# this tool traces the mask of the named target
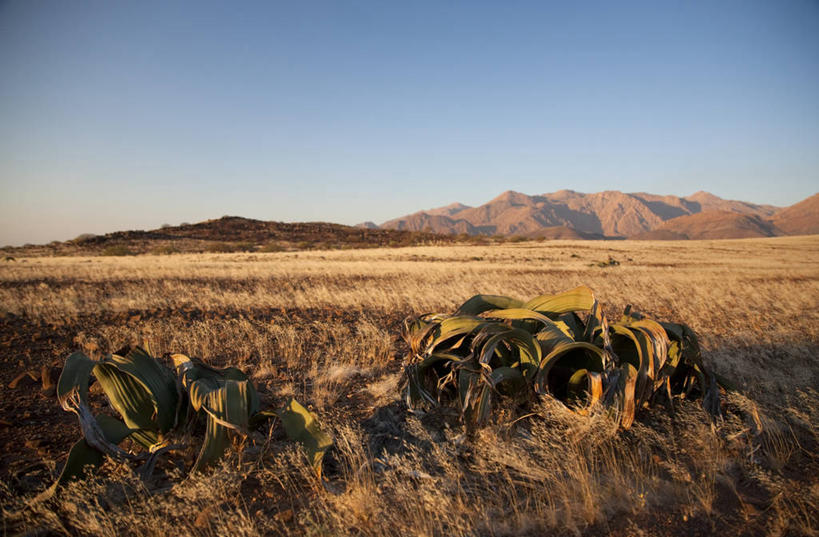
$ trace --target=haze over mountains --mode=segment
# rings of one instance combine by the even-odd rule
[[[364,227],[416,231],[430,231],[443,234],[517,235],[527,237],[580,239],[585,238],[691,239],[743,238],[819,233],[819,193],[788,208],[723,199],[702,190],[686,197],[612,191],[581,193],[570,190],[561,190],[553,193],[532,196],[512,191],[507,191],[483,205],[472,207],[459,203],[415,213],[385,222],[380,227],[372,223],[360,224]]]

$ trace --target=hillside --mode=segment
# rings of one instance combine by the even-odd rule
[[[784,234],[773,225],[759,216],[720,211],[708,210],[697,214],[681,216],[668,220],[653,230],[636,235],[633,239],[646,240],[686,240],[755,238],[778,236]]]
[[[815,234],[819,233],[819,192],[810,197],[779,212],[774,216],[772,220],[775,225],[784,232],[790,235],[798,235]]]
[[[121,255],[147,253],[259,251],[273,251],[342,248],[361,248],[411,245],[447,242],[453,239],[437,235],[408,231],[365,228],[318,222],[304,223],[286,223],[271,221],[264,221],[232,216],[227,216],[198,223],[164,227],[148,231],[139,230],[114,232],[103,235],[83,235],[72,240],[61,242],[55,241],[46,245],[29,245],[21,247],[6,247],[1,250],[7,255]]]
[[[658,229],[667,221],[704,212],[719,212],[767,221],[780,211],[777,207],[723,199],[709,193],[701,191],[687,197],[667,196],[645,193],[625,193],[617,191],[607,191],[596,193],[582,193],[569,190],[562,190],[552,193],[531,196],[510,190],[480,206],[471,207],[458,203],[439,208],[419,212],[384,222],[379,228],[386,229],[429,231],[442,234],[457,234],[462,233],[492,235],[547,236],[554,233],[550,228],[571,230],[579,236],[597,238],[627,238],[636,237]],[[707,226],[701,232],[687,229],[691,235],[712,235],[724,228],[725,238],[734,237],[742,233],[764,233],[765,224],[758,229],[749,221],[738,219],[718,225],[710,217],[691,221]],[[794,216],[795,226],[801,229],[807,225],[799,222],[809,221],[810,209]],[[767,236],[753,234],[749,236]]]
[[[685,198],[688,201],[697,205],[699,209],[693,212],[716,211],[722,211],[743,214],[755,215],[763,217],[770,217],[776,213],[781,208],[769,205],[757,205],[746,202],[733,200],[725,200],[705,191],[699,191],[694,194]]]

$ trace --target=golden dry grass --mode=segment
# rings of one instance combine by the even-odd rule
[[[557,242],[291,253],[153,256],[121,258],[33,258],[0,265],[0,312],[46,326],[69,326],[74,345],[99,354],[130,342],[147,342],[154,353],[185,352],[218,363],[234,363],[249,371],[270,402],[292,395],[313,406],[337,442],[327,489],[313,480],[298,453],[272,433],[262,445],[227,460],[220,470],[183,481],[171,478],[144,487],[124,468],[110,464],[101,478],[76,484],[55,500],[9,520],[14,531],[44,528],[69,534],[200,535],[302,534],[307,535],[539,535],[544,533],[687,534],[729,533],[817,534],[819,409],[819,236],[757,240],[677,242]],[[529,410],[530,416],[516,422],[510,409],[474,439],[466,439],[454,419],[444,411],[420,416],[407,413],[397,395],[403,346],[397,337],[398,321],[407,314],[451,310],[474,293],[506,294],[526,298],[580,285],[589,285],[613,316],[627,304],[661,319],[686,322],[699,333],[707,364],[736,383],[740,392],[726,396],[726,420],[713,427],[696,402],[680,403],[672,416],[663,406],[642,412],[633,430],[619,433],[605,414],[581,419],[548,398]],[[0,494],[8,514],[21,506],[26,496],[10,481]],[[25,362],[50,361],[55,357],[34,355]],[[619,266],[596,266],[612,257]]]

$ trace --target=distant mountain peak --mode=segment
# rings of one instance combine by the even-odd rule
[[[426,214],[435,215],[453,216],[458,213],[464,210],[471,208],[470,206],[463,204],[459,202],[455,202],[445,206],[424,211]]]
[[[723,201],[723,199],[711,193],[706,191],[700,190],[691,195],[686,197],[685,199],[702,202],[703,201],[716,202]]]
[[[517,203],[530,203],[533,197],[513,190],[507,190],[493,199],[492,202],[504,202],[516,204]]]

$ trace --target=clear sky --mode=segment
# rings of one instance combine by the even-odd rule
[[[607,189],[686,195],[702,189],[732,199],[787,206],[819,191],[819,4],[816,0],[635,2],[399,1],[189,2],[0,0],[0,245],[68,239],[77,235],[199,221],[227,214],[282,221],[380,222],[403,214],[456,201],[477,205],[509,189],[536,194],[567,188],[588,193]]]

